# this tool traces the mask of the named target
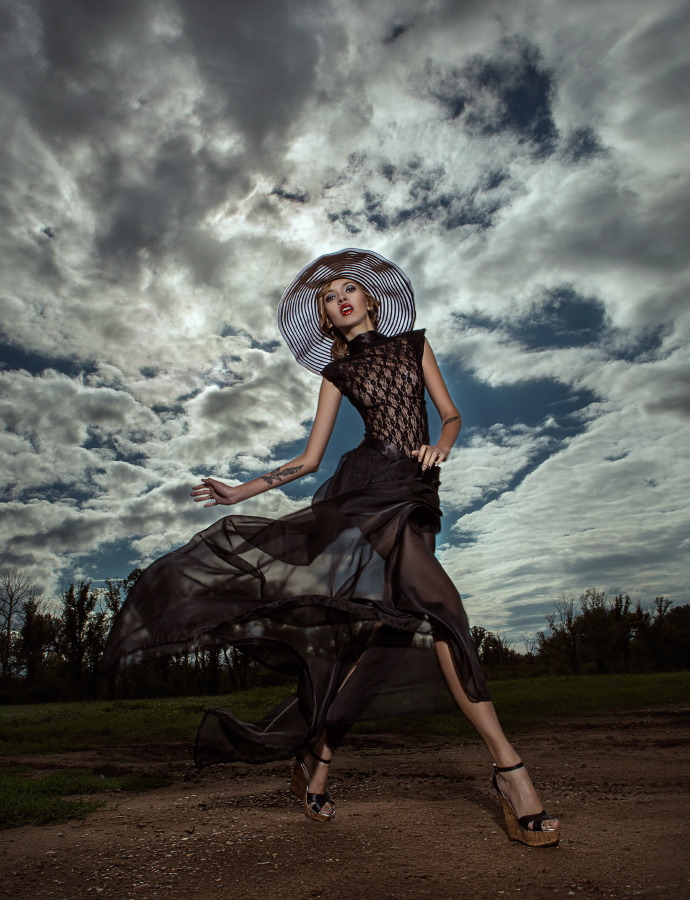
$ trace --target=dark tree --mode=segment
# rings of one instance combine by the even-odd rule
[[[603,673],[611,671],[613,664],[613,633],[611,609],[604,592],[600,592],[593,588],[588,588],[580,599],[582,612],[579,623],[584,655],[592,670],[596,673]]]
[[[573,595],[564,596],[554,604],[555,612],[545,615],[551,632],[548,636],[543,632],[539,632],[538,638],[539,646],[539,653],[548,659],[552,668],[557,671],[570,670],[573,674],[577,674],[579,670],[578,649],[580,638],[580,625],[575,607],[576,600]]]
[[[630,596],[622,593],[609,600],[604,592],[590,587],[579,598],[580,612],[576,611],[574,597],[564,598],[555,605],[555,612],[547,614],[550,633],[539,632],[538,658],[552,671],[594,673],[673,670],[690,667],[690,607],[686,606],[672,609],[672,602],[662,596],[656,597],[650,606],[638,602],[633,606]]]
[[[48,651],[55,648],[58,631],[57,623],[53,616],[43,611],[43,604],[41,600],[31,598],[23,602],[21,611],[22,621],[17,644],[16,655],[19,666],[24,670],[27,686],[32,687],[45,666]]]
[[[7,566],[0,569],[0,676],[3,681],[9,681],[11,674],[11,663],[21,609],[24,602],[35,598],[36,592],[34,584],[27,572],[15,566]]]
[[[98,602],[98,592],[91,589],[91,582],[81,581],[77,589],[72,582],[67,589],[62,592],[63,609],[60,617],[59,636],[59,646],[66,663],[67,671],[71,677],[79,698],[84,699],[87,680],[87,656],[90,652],[94,638],[91,620]]]
[[[244,653],[235,646],[231,646],[223,651],[229,677],[234,691],[246,689],[250,686],[252,670],[256,665],[250,656]]]
[[[636,636],[634,650],[638,659],[646,659],[648,668],[660,671],[690,668],[690,605],[672,608],[672,601],[659,595],[654,600],[651,608],[646,608],[638,603],[635,610]]]
[[[487,629],[482,626],[475,625],[470,627],[470,636],[475,650],[478,656],[480,655],[483,642],[487,633]]]
[[[106,579],[106,586],[102,592],[102,598],[109,613],[113,617],[118,613],[123,603],[129,592],[144,570],[140,568],[135,568],[126,578],[120,579]]]
[[[497,667],[504,668],[517,662],[519,658],[519,656],[511,645],[505,634],[495,633],[487,631],[484,636],[481,648],[481,661],[484,666],[489,667]]]

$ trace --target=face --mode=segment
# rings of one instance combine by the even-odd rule
[[[370,329],[373,327],[368,313],[368,299],[357,283],[348,279],[337,279],[332,282],[324,296],[324,307],[329,320],[345,334],[350,333],[353,329],[357,331]]]

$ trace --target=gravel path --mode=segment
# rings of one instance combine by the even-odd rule
[[[106,774],[137,769],[167,771],[176,779],[170,787],[142,794],[111,794],[103,807],[82,822],[8,830],[1,833],[0,897],[21,898],[210,898],[332,898],[336,900],[396,900],[400,898],[599,897],[690,897],[689,809],[690,707],[599,715],[567,721],[516,741],[549,810],[563,819],[560,848],[533,849],[507,841],[500,808],[490,785],[490,764],[480,742],[365,736],[351,736],[334,764],[331,786],[337,803],[337,819],[327,824],[313,823],[301,814],[298,801],[288,791],[290,763],[209,768],[200,778],[189,769],[188,746],[120,747],[104,752],[13,759],[47,769],[79,765],[100,767]]]

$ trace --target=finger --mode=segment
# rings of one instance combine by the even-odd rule
[[[446,451],[442,448],[438,446],[433,446],[434,461],[433,465],[439,465],[446,460],[448,455]]]
[[[426,452],[428,451],[428,445],[423,445],[416,451],[415,455],[417,456],[419,462],[423,465]]]
[[[439,453],[438,448],[434,447],[430,447],[428,451],[425,463],[426,468],[430,468],[434,466],[438,465],[439,457]]]

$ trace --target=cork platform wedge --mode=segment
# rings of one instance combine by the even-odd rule
[[[560,839],[560,829],[542,830],[542,823],[553,818],[543,810],[537,814],[528,815],[518,818],[510,799],[500,790],[495,773],[515,771],[525,766],[522,762],[512,766],[506,767],[499,767],[494,764],[492,783],[499,797],[505,818],[509,840],[518,841],[528,846],[537,847],[553,846],[558,844]]]

